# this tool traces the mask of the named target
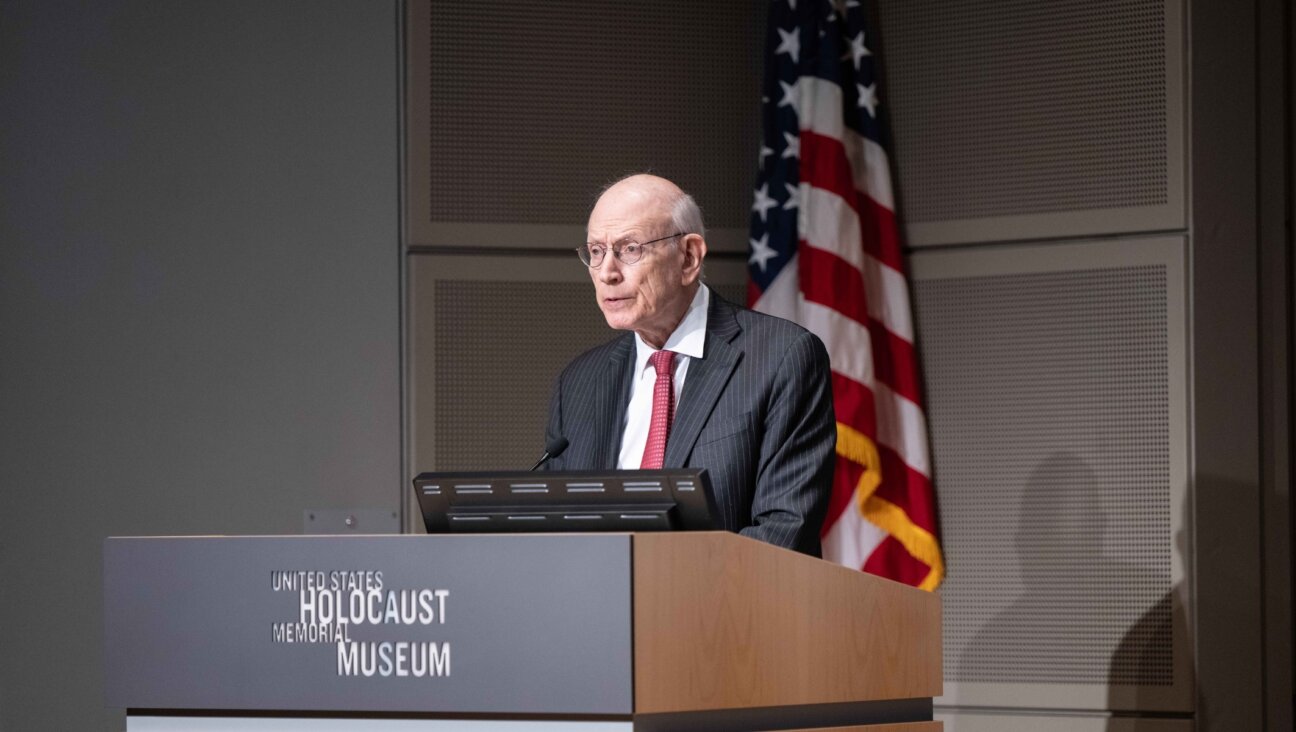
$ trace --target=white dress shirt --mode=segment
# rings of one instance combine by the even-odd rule
[[[636,353],[630,399],[626,413],[617,467],[621,469],[639,469],[646,445],[652,413],[653,393],[657,374],[649,359],[656,350],[635,333]],[[666,340],[663,349],[675,352],[673,382],[675,409],[677,413],[690,359],[703,357],[709,304],[709,289],[704,285],[700,285],[682,321]]]

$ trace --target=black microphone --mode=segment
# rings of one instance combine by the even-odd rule
[[[560,436],[547,443],[545,452],[540,459],[530,470],[535,471],[549,460],[560,455],[570,444],[568,439],[562,436]]]

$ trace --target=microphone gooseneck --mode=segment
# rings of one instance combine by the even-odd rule
[[[569,440],[565,437],[559,436],[547,443],[545,451],[539,460],[530,470],[535,471],[549,460],[560,455],[570,445]]]

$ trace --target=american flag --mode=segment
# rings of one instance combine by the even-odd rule
[[[832,500],[823,532],[824,555],[830,560],[931,590],[939,584],[945,572],[936,535],[934,495],[905,263],[894,208],[884,122],[880,109],[875,36],[868,30],[865,11],[856,0],[774,0],[770,7],[763,95],[763,139],[751,218],[749,307],[799,322],[822,338],[830,354],[838,435],[837,458]]]

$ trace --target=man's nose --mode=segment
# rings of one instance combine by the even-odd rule
[[[600,268],[596,270],[596,275],[599,280],[604,283],[611,284],[618,282],[622,279],[622,274],[621,269],[622,264],[619,259],[609,252],[605,257]]]

